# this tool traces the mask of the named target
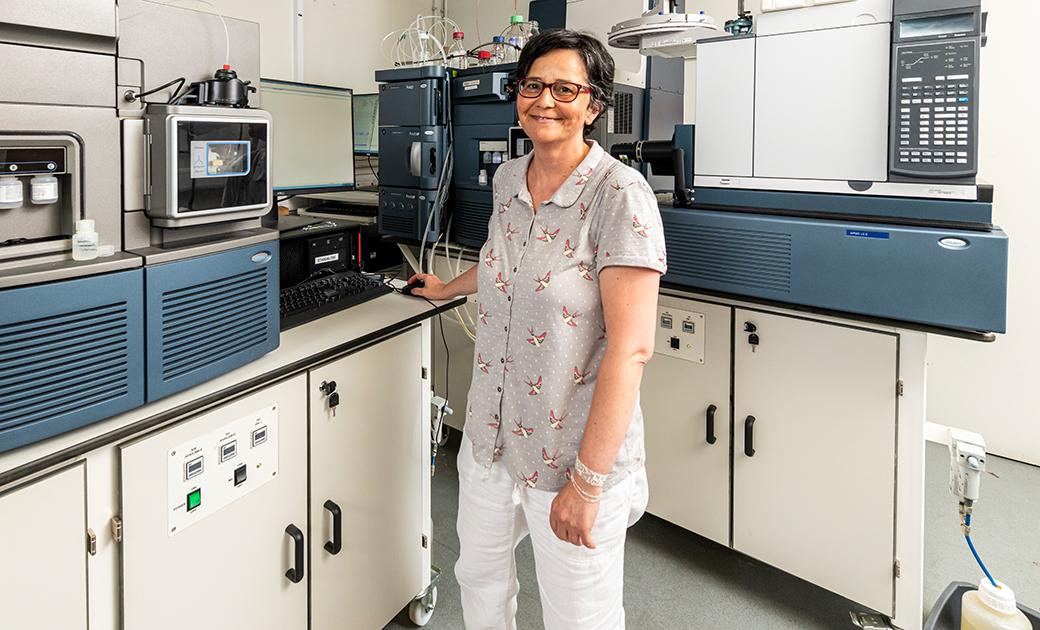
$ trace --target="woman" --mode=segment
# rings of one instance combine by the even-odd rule
[[[558,29],[534,36],[520,54],[515,83],[519,122],[533,142],[533,153],[501,165],[494,179],[494,211],[478,264],[446,285],[434,275],[419,274],[426,287],[414,292],[434,300],[478,293],[478,326],[473,376],[459,465],[460,485],[458,527],[461,549],[456,568],[468,630],[514,628],[518,587],[513,550],[522,538],[531,534],[546,629],[586,630],[624,628],[623,557],[626,529],[643,514],[647,498],[638,392],[644,364],[652,357],[659,278],[665,270],[664,238],[654,194],[642,176],[584,138],[611,98],[614,63],[604,46],[593,36]]]

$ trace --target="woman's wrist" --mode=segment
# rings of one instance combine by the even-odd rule
[[[588,487],[602,488],[606,482],[610,472],[599,472],[591,468],[582,461],[580,455],[576,457],[575,468],[575,476],[585,483]]]
[[[598,497],[603,493],[603,486],[593,486],[581,478],[577,475],[572,475],[571,480],[572,482],[583,495]]]

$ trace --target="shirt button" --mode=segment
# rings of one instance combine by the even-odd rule
[[[501,387],[497,387],[497,391],[500,392],[502,392],[502,388]]]
[[[507,332],[508,332],[509,328],[508,330],[508,326],[506,326],[505,328],[504,326],[504,331]]]
[[[516,267],[514,267],[513,270],[514,273],[517,272],[518,268]]]
[[[527,243],[525,240],[522,244],[523,247],[526,247]]]
[[[504,363],[504,358],[501,358],[500,361],[502,363]]]
[[[507,296],[507,301],[511,302],[511,296]]]

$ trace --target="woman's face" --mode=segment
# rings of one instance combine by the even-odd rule
[[[537,98],[517,97],[517,106],[519,123],[535,145],[567,142],[582,138],[585,125],[591,124],[599,113],[599,108],[591,104],[591,95],[586,91],[579,93],[576,99],[570,102],[557,102],[547,86]],[[534,61],[525,78],[536,79],[550,84],[557,81],[566,81],[586,86],[589,82],[583,61],[576,51],[558,48],[543,55]]]

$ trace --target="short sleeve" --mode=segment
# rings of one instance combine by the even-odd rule
[[[606,178],[602,185],[604,189],[597,201],[598,208],[593,209],[592,235],[595,240],[597,273],[607,266],[623,266],[649,268],[664,274],[667,269],[663,226],[656,198],[649,185],[639,172],[623,165]]]

